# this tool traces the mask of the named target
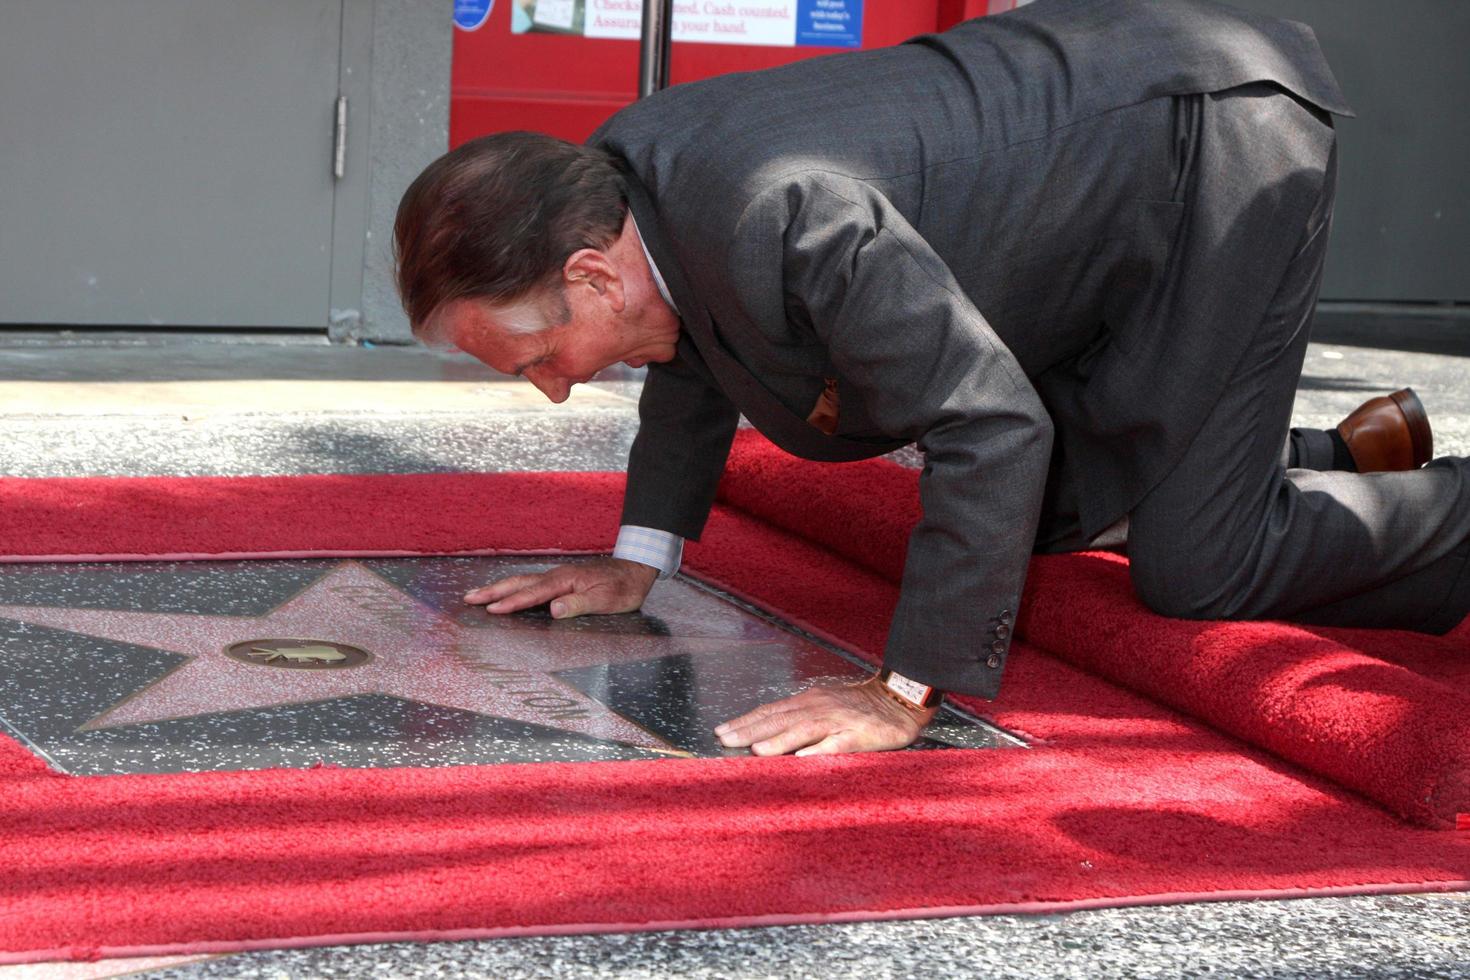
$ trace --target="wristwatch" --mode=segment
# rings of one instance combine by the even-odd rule
[[[924,684],[885,668],[877,676],[879,687],[906,707],[915,710],[927,710],[938,706],[943,698],[945,692]]]

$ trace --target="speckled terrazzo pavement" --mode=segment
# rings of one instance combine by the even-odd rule
[[[154,978],[470,978],[615,977],[780,978],[985,976],[990,977],[1462,977],[1470,975],[1470,896],[1427,895],[1230,903],[1092,911],[1041,917],[1004,916],[846,925],[349,947],[239,954],[144,974]],[[259,405],[185,421],[163,388],[144,392],[128,414],[100,399],[92,412],[69,403],[65,418],[33,410],[5,414],[6,439],[0,442],[0,475],[138,475],[537,469],[619,469],[637,424],[633,406],[547,406],[541,411],[444,412],[442,406],[394,404],[379,412],[293,412],[285,405]],[[465,381],[475,368],[424,352],[292,346],[257,342],[244,347],[185,338],[143,338],[79,351],[62,340],[0,349],[0,380],[87,381],[330,377]],[[1470,358],[1315,344],[1310,348],[1296,407],[1296,425],[1326,427],[1365,399],[1408,383],[1418,390],[1432,418],[1438,454],[1470,454]],[[637,381],[622,374],[594,383],[610,395],[632,395]],[[0,968],[0,980],[43,978],[47,967]]]
[[[728,980],[864,978],[868,980],[932,980],[939,977],[1090,978],[1217,977],[1286,980],[1290,978],[1462,978],[1470,972],[1470,903],[1462,897],[1403,896],[1390,898],[1208,904],[1079,912],[1061,916],[1019,916],[714,931],[520,939],[433,945],[393,944],[354,949],[277,951],[203,962],[147,974],[154,980],[277,980],[381,978],[496,978],[502,980],[605,977]]]
[[[305,385],[301,347],[235,346],[207,343],[180,360],[176,345],[125,348],[126,361],[110,361],[91,348],[5,348],[0,336],[0,395],[9,381],[43,380],[67,385],[65,414],[39,414],[30,401],[20,411],[0,409],[7,437],[0,441],[0,476],[159,475],[263,475],[517,470],[621,470],[636,430],[636,381],[615,370],[591,385],[609,398],[587,405],[576,397],[561,407],[535,401],[510,409],[451,411],[430,398],[393,402],[372,410],[292,412],[289,405],[242,402],[235,411],[183,417],[166,365],[179,359],[178,375],[200,384],[228,381],[231,363],[242,378],[300,379]],[[1313,344],[1309,351],[1296,406],[1295,424],[1323,428],[1331,426],[1367,398],[1406,384],[1416,387],[1434,424],[1437,455],[1470,452],[1470,358]],[[475,368],[447,355],[400,350],[364,351],[354,348],[310,348],[309,368],[332,378],[334,350],[341,350],[340,377],[366,384],[375,353],[384,359],[382,370],[393,380],[464,382]],[[93,412],[83,411],[75,402],[77,382],[116,383],[118,372],[131,366],[143,380],[125,412],[114,397],[98,398]],[[896,454],[900,461],[916,465],[918,456],[911,450]]]
[[[6,438],[0,442],[0,473],[11,476],[166,475],[192,476],[287,475],[305,473],[392,473],[513,470],[525,468],[529,459],[541,470],[594,471],[622,468],[637,428],[636,415],[599,411],[575,414],[533,415],[525,412],[466,415],[300,417],[254,416],[244,425],[240,417],[217,417],[193,422],[173,417],[136,418],[116,416],[70,420],[63,425],[50,420],[20,419],[6,421]]]

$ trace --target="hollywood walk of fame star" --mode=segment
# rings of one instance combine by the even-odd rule
[[[619,715],[600,702],[556,678],[554,671],[648,660],[674,652],[749,655],[753,644],[730,640],[580,632],[573,637],[561,632],[465,627],[354,561],[345,561],[264,616],[229,616],[30,606],[0,606],[0,617],[175,653],[188,660],[83,725],[83,731],[375,693],[560,729],[595,739],[615,741],[670,754],[689,754]],[[230,657],[227,651],[238,644],[282,637],[347,645],[371,652],[371,660],[344,670],[283,670]]]

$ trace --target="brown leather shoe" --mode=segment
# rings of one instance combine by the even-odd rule
[[[1359,472],[1405,471],[1420,468],[1432,458],[1433,441],[1430,425],[1422,403],[1410,387],[1385,396],[1376,397],[1364,403],[1337,426],[1337,430],[1345,442]]]

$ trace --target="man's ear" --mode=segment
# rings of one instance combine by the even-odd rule
[[[573,253],[567,259],[563,269],[564,281],[568,289],[580,286],[592,288],[612,306],[615,312],[621,312],[624,304],[624,284],[616,267],[605,252],[592,248],[584,248]]]

